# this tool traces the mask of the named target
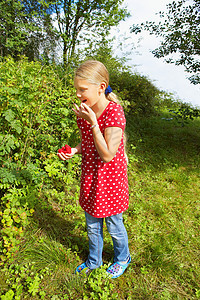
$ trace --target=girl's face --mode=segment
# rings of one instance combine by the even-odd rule
[[[82,102],[80,103],[85,103],[90,107],[94,106],[99,100],[100,99],[101,91],[101,83],[100,85],[96,85],[88,82],[87,80],[76,77],[74,83],[75,88],[76,90],[76,94],[79,99]]]

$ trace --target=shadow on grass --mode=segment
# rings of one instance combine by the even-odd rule
[[[58,212],[53,208],[51,203],[46,203],[46,207],[36,207],[34,215],[34,220],[37,230],[41,230],[44,235],[49,239],[57,242],[63,245],[65,249],[71,249],[77,253],[82,261],[86,261],[88,254],[88,247],[89,249],[87,233],[84,212],[80,210],[76,215],[74,214],[63,217],[61,213]],[[113,251],[112,242],[106,241],[104,244],[103,257],[105,262],[107,263],[112,260],[113,256]]]
[[[47,202],[45,206],[41,207],[36,207],[34,217],[34,221],[37,225],[37,228],[41,229],[42,231],[49,239],[54,240],[62,244],[66,249],[71,248],[77,251],[80,257],[84,260],[87,256],[88,244],[88,240],[86,235],[86,237],[82,235],[82,231],[80,234],[80,228],[86,232],[85,223],[81,217],[79,216],[74,217],[74,215],[70,215],[66,216],[66,218],[62,216],[62,214],[55,210],[52,206],[52,204]],[[78,229],[75,228],[78,227]]]
[[[193,167],[195,168],[199,166],[200,162],[200,120],[198,119],[191,121],[183,127],[176,122],[176,120],[170,120],[168,121],[161,116],[156,116],[147,118],[135,117],[129,115],[127,118],[127,129],[129,153],[134,152],[135,156],[139,161],[139,163],[144,163],[145,166],[148,166],[158,170],[164,166],[169,165],[173,165]],[[135,146],[134,151],[131,148],[131,144]]]

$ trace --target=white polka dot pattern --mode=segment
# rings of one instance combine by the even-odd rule
[[[82,164],[81,187],[79,202],[84,211],[95,217],[100,218],[106,217],[120,213],[124,211],[128,208],[129,197],[127,171],[127,165],[124,151],[123,136],[115,157],[109,163],[104,163],[101,159],[96,149],[94,144],[92,131],[89,124],[83,119],[77,117],[77,123],[82,133]],[[105,128],[110,127],[121,127],[124,132],[126,122],[123,110],[121,106],[111,101],[97,121],[103,135]]]

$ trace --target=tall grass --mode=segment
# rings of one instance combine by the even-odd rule
[[[71,194],[62,201],[60,199],[61,191],[57,197],[51,193],[41,194],[40,202],[35,212],[32,224],[27,231],[23,246],[15,259],[19,263],[34,262],[36,271],[48,267],[50,273],[44,277],[41,284],[45,295],[45,299],[173,299],[200,299],[200,268],[199,264],[200,250],[200,240],[199,236],[200,220],[200,119],[192,121],[184,127],[179,126],[174,120],[166,121],[161,115],[148,118],[138,119],[127,116],[128,151],[129,161],[128,171],[130,194],[130,207],[124,214],[124,220],[128,233],[132,262],[124,275],[115,280],[107,280],[103,268],[88,278],[77,278],[74,274],[75,267],[87,257],[88,245],[83,211],[76,205],[76,201],[72,202]],[[105,228],[105,241],[103,259],[105,264],[109,264],[112,260],[113,252],[111,240]],[[32,299],[42,299],[39,295]]]

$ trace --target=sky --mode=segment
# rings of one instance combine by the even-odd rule
[[[130,27],[134,24],[139,24],[146,21],[159,21],[160,17],[155,14],[161,11],[166,11],[166,5],[173,1],[171,0],[125,0],[124,3],[131,15],[125,22],[121,22],[116,30],[115,34],[117,37],[116,43],[122,42],[122,49],[117,46],[116,54],[119,56],[125,56],[129,59],[127,64],[132,67],[132,69],[142,75],[144,75],[152,81],[159,89],[173,94],[175,98],[183,102],[190,103],[192,106],[200,108],[200,85],[191,84],[187,78],[190,74],[185,72],[183,66],[177,66],[164,62],[164,59],[155,58],[151,52],[154,49],[159,46],[159,39],[153,35],[149,35],[149,33],[145,31],[141,34],[130,33]],[[125,37],[126,42],[123,41]]]

